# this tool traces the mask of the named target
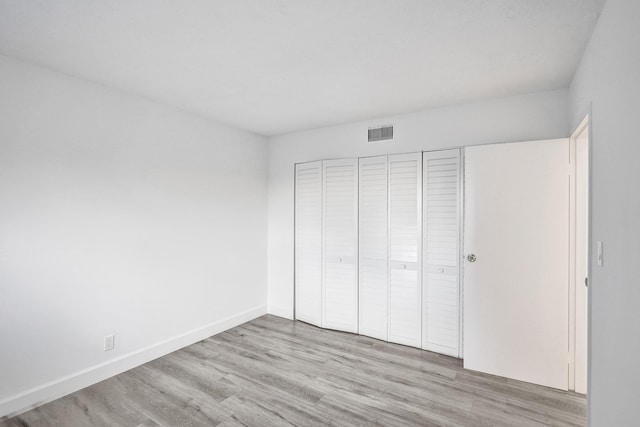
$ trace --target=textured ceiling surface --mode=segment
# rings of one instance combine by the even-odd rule
[[[270,135],[422,109],[492,98],[568,87],[605,0],[159,0],[0,0],[0,53],[182,108],[239,128]]]

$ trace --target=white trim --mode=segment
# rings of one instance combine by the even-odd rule
[[[11,396],[0,401],[0,419],[12,417],[94,384],[165,355],[237,326],[261,316],[267,313],[267,305],[261,305],[203,326],[132,352],[119,357],[49,382]]]
[[[575,364],[576,354],[575,352],[576,318],[576,226],[576,143],[574,133],[569,140],[569,169],[568,173],[569,177],[569,267],[568,300],[569,304],[568,317],[568,388],[571,392],[575,390]]]
[[[576,391],[576,367],[579,356],[576,350],[578,323],[577,314],[577,288],[584,285],[577,273],[577,258],[579,249],[577,243],[577,225],[578,213],[577,209],[578,183],[578,151],[577,140],[586,132],[587,138],[587,194],[587,237],[586,242],[588,255],[587,260],[588,277],[590,277],[591,270],[590,266],[591,218],[591,158],[592,152],[590,118],[590,113],[586,113],[583,118],[570,137],[570,145],[571,165],[570,172],[572,177],[570,200],[572,210],[571,217],[570,281],[569,285],[570,305],[569,329],[570,335],[568,360],[569,366],[569,390]],[[590,362],[589,351],[589,311],[587,317],[587,347],[586,362],[588,367]],[[587,304],[590,305],[590,289],[587,289]],[[589,376],[587,367],[587,390],[589,385]]]
[[[459,248],[459,307],[459,336],[458,359],[464,359],[464,286],[464,268],[465,256],[464,249],[465,199],[465,149],[460,147],[459,182],[459,196],[458,201],[459,213],[458,220],[460,221],[459,228],[459,238],[458,242]]]

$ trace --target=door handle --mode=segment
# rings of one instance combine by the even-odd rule
[[[476,262],[477,258],[475,254],[470,254],[466,256],[467,260],[467,261],[472,263],[475,262]]]

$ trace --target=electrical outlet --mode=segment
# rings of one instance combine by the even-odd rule
[[[104,351],[109,351],[114,349],[115,343],[115,337],[113,334],[104,337]]]

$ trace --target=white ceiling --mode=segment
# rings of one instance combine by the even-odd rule
[[[568,87],[605,0],[131,0],[0,0],[0,53],[37,63],[63,72],[170,104],[258,134],[268,135],[482,99]]]

